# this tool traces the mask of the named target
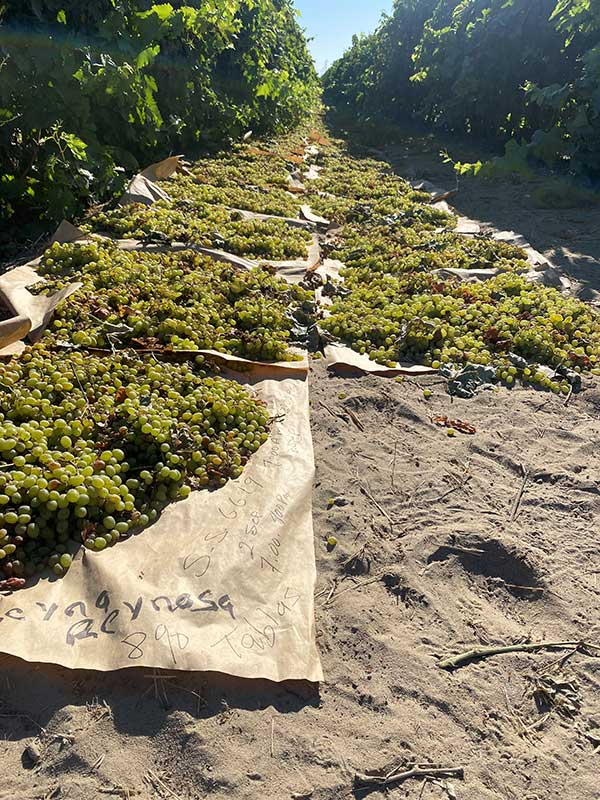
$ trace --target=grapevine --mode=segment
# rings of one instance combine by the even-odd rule
[[[158,153],[212,151],[217,147],[229,147],[251,129],[256,134],[278,134],[295,128],[319,103],[320,86],[304,35],[288,0],[232,0],[227,2],[155,3],[144,0],[93,3],[65,2],[1,4],[2,47],[0,93],[0,244],[37,238],[63,219],[71,219],[123,192],[126,175],[155,159]],[[277,158],[272,170],[280,188],[285,189],[287,148],[298,139],[295,133],[275,147]],[[253,151],[242,146],[241,160]]]
[[[353,46],[323,74],[325,102],[337,112],[338,122],[353,129],[353,139],[373,143],[406,141],[408,119],[447,133],[473,137],[474,142],[495,142],[505,156],[467,164],[456,163],[458,174],[497,175],[529,172],[540,164],[569,176],[586,176],[594,186],[599,173],[599,142],[600,74],[597,63],[600,5],[586,0],[516,0],[493,2],[486,0],[400,0],[371,36],[353,38]],[[582,199],[582,189],[560,181],[553,187],[549,180],[547,198],[559,208]],[[426,149],[432,148],[426,133],[421,140]],[[586,200],[598,203],[591,192]],[[566,196],[574,189],[575,199]]]

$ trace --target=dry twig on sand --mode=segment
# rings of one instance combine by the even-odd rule
[[[319,605],[322,607],[330,604],[337,600],[339,596],[353,590],[355,590],[381,579],[381,573],[371,578],[346,588],[336,593],[330,593],[326,600]]]
[[[564,402],[564,407],[568,406],[573,394],[573,385],[569,386],[569,390]]]
[[[457,777],[462,779],[464,776],[464,768],[460,767],[414,766],[399,772],[396,767],[390,773],[379,775],[372,775],[356,772],[354,778],[355,786],[363,787],[370,786],[381,786],[385,787],[397,783],[413,778]]]
[[[359,485],[360,490],[372,503],[389,522],[391,531],[393,534],[393,528],[395,523],[390,516],[381,505],[371,494],[367,488],[363,485]]]
[[[529,470],[525,469],[521,463],[521,468],[523,475],[522,482],[518,493],[513,503],[510,516],[510,521],[514,522],[518,514],[522,499],[524,493],[530,476]]]
[[[327,405],[322,401],[320,399],[320,405],[333,417],[337,419],[341,419],[346,422],[347,422],[343,415],[340,414],[335,412]]]
[[[164,797],[174,798],[174,800],[181,800],[181,797],[177,794],[155,773],[152,770],[148,769],[146,775],[144,775],[144,780]]]
[[[195,691],[186,687],[178,685],[176,688],[179,690],[191,695],[196,698],[196,716],[200,716],[200,711],[207,705],[207,701],[202,695],[200,688]]]
[[[364,426],[359,418],[353,410],[349,408],[343,407],[345,406],[340,406],[340,408],[344,413],[348,415],[357,428],[362,432],[364,432]]]
[[[471,475],[467,475],[462,483],[458,483],[454,485],[447,490],[441,495],[435,498],[433,498],[432,502],[439,502],[443,500],[448,496],[453,493],[465,487],[471,479]]]
[[[574,648],[582,652],[596,651],[595,655],[600,655],[600,646],[592,645],[582,641],[564,641],[562,642],[548,642],[524,643],[505,646],[478,648],[471,649],[457,655],[444,658],[437,662],[438,667],[448,670],[453,670],[473,661],[489,657],[495,655],[518,652],[534,652],[545,649],[566,648]]]
[[[391,479],[391,484],[392,488],[395,488],[395,472],[396,468],[397,450],[398,442],[394,442],[394,451],[392,464]]]
[[[440,544],[437,550],[444,550],[451,554],[474,556],[481,556],[486,554],[486,550],[479,548],[462,546],[454,544]]]
[[[135,794],[139,794],[138,790],[115,785],[116,786],[110,787],[99,787],[98,792],[102,794],[113,795],[120,797],[124,800],[130,800],[131,796]]]
[[[103,763],[105,759],[106,754],[104,753],[99,756],[91,766],[90,768],[91,772],[99,770]]]
[[[366,573],[370,571],[371,564],[371,560],[369,556],[369,552],[366,544],[365,544],[348,558],[342,565],[342,569],[346,575]],[[329,595],[333,594],[333,590]]]
[[[148,687],[145,691],[142,696],[149,692],[153,687],[155,698],[165,709],[169,709],[170,705],[166,689],[168,682],[174,680],[173,676],[163,675],[159,669],[153,669],[152,674],[146,675],[144,677],[153,681],[153,686]]]

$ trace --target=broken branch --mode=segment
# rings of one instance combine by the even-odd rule
[[[393,532],[393,527],[395,523],[390,516],[375,498],[371,494],[365,486],[359,485],[360,490],[373,504],[380,512],[382,515],[386,517],[389,522],[392,534]]]
[[[437,768],[435,767],[416,767],[416,766],[402,772],[393,772],[386,775],[371,775],[360,773],[355,773],[354,779],[355,783],[361,786],[387,786],[413,778],[457,777],[462,779],[464,776],[464,768],[460,767]]]
[[[527,470],[521,465],[521,467],[523,474],[523,478],[520,489],[517,495],[513,504],[510,517],[510,522],[515,521],[520,507],[522,498],[526,488],[529,478],[529,471]]]
[[[437,662],[437,666],[443,669],[449,670],[453,670],[462,666],[472,661],[481,659],[500,654],[519,652],[534,652],[545,649],[565,648],[588,649],[596,650],[600,651],[599,647],[580,641],[565,641],[563,642],[548,642],[524,643],[506,646],[489,647],[481,648],[473,648],[457,655],[444,658]]]

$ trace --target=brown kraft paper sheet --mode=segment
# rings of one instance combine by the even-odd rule
[[[216,491],[194,491],[187,499],[168,506],[153,526],[104,552],[96,553],[80,548],[67,575],[61,579],[43,579],[15,594],[0,597],[0,651],[31,661],[106,671],[132,666],[185,670],[216,671],[247,678],[322,680],[322,672],[315,642],[313,593],[316,574],[314,554],[311,499],[314,465],[309,419],[307,372],[262,365],[245,374],[225,374],[250,386],[268,405],[275,419],[269,439],[252,457],[242,475]]]

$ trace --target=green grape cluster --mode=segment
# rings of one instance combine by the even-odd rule
[[[291,226],[282,220],[270,219],[265,221],[240,219],[239,213],[217,205],[195,204],[191,209],[183,200],[179,205],[162,200],[151,205],[131,204],[93,215],[82,228],[87,231],[104,232],[120,238],[151,239],[183,242],[211,248],[221,249],[240,256],[278,260],[307,257],[307,246],[311,239],[310,233],[303,229]]]
[[[287,162],[293,157],[303,153],[307,144],[313,144],[315,138],[320,139],[324,137],[327,141],[327,135],[322,127],[320,120],[313,118],[300,123],[296,129],[285,134],[281,134],[276,137],[264,140],[264,147],[268,148],[269,155],[271,153]],[[252,152],[253,146],[251,142],[242,147],[246,153]]]
[[[309,202],[314,211],[337,223],[355,222],[372,222],[385,217],[394,217],[404,225],[420,228],[432,229],[438,226],[452,226],[455,218],[442,210],[426,204],[430,195],[413,189],[407,181],[382,168],[381,163],[371,159],[355,159],[330,147],[322,156],[322,170],[318,178],[310,184]]]
[[[451,227],[454,223],[454,218],[441,209],[417,201],[413,198],[401,195],[388,196],[359,200],[311,191],[307,198],[312,210],[329,220],[338,223],[367,222],[371,224],[376,221],[390,219],[409,227],[420,229],[432,230],[438,227]]]
[[[360,200],[386,198],[396,195],[411,197],[415,195],[415,191],[406,180],[392,173],[389,167],[374,159],[353,157],[337,148],[332,148],[321,155],[320,163],[322,170],[319,178],[314,181],[315,189],[322,190],[348,198]]]
[[[224,153],[217,157],[202,159],[194,163],[192,170],[193,176],[202,183],[224,188],[241,189],[251,189],[256,188],[285,190],[287,186],[287,178],[289,171],[285,159],[275,155],[269,151],[249,146],[236,151]]]
[[[160,233],[168,241],[181,240],[187,235],[196,237],[200,245],[211,246],[212,242],[211,231],[215,231],[218,226],[225,226],[231,223],[234,216],[231,211],[220,206],[205,204],[194,209],[194,215],[187,214],[184,208],[179,209],[167,200],[161,200],[151,205],[136,203],[128,204],[111,210],[99,212],[91,217],[82,228],[85,232],[96,231],[109,233],[119,238],[129,238],[144,239]]]
[[[496,269],[500,271],[524,271],[528,269],[527,256],[521,248],[486,236],[471,237],[449,232],[434,232],[423,229],[416,230],[401,224],[345,225],[328,248],[332,257],[341,260],[347,267],[389,273],[401,273],[452,268],[471,269]]]
[[[430,273],[378,274],[348,269],[345,286],[350,292],[334,299],[329,315],[322,322],[324,328],[379,363],[394,366],[400,359],[437,367],[446,363],[459,365],[470,363],[496,366],[498,378],[510,385],[518,378],[527,383],[556,391],[569,392],[569,380],[552,379],[538,367],[566,368],[574,372],[600,371],[600,315],[584,302],[563,296],[560,292],[528,281],[521,275],[507,272],[482,283],[465,284],[455,280],[440,280]]]
[[[30,577],[48,567],[60,577],[68,570],[77,544],[98,552],[145,528],[156,519],[161,508],[168,502],[187,497],[193,489],[222,485],[241,474],[249,458],[268,438],[270,416],[265,406],[240,384],[205,372],[201,356],[194,363],[171,364],[140,357],[130,351],[103,358],[76,351],[58,354],[38,345],[26,349],[20,358],[0,367],[0,452],[3,463],[0,472],[0,573],[6,579]],[[168,550],[169,544],[166,539],[161,546]]]
[[[305,156],[306,143],[310,143],[310,129],[300,129],[293,133],[276,139],[238,145],[235,149],[221,152],[216,156],[202,158],[195,162],[192,168],[192,176],[202,184],[236,190],[245,189],[253,191],[263,190],[271,194],[273,198],[281,199],[288,198],[295,199],[287,192],[289,173],[308,166]]]
[[[45,253],[37,270],[50,281],[39,286],[44,292],[54,292],[68,281],[79,280],[84,286],[56,310],[49,334],[80,346],[101,348],[125,346],[159,349],[187,350],[208,349],[256,360],[274,361],[294,359],[288,348],[290,338],[297,324],[306,324],[313,311],[313,295],[299,286],[286,283],[266,268],[256,267],[246,270],[224,262],[216,261],[190,250],[159,253],[120,250],[113,241],[97,239],[88,243],[53,244]]]
[[[257,213],[274,215],[295,218],[299,216],[300,202],[291,194],[283,189],[274,187],[246,189],[238,185],[226,186],[218,186],[202,183],[200,179],[189,175],[177,174],[160,184],[173,200],[180,203],[184,201],[190,209],[203,208],[205,204],[218,204],[229,207],[251,211]]]

